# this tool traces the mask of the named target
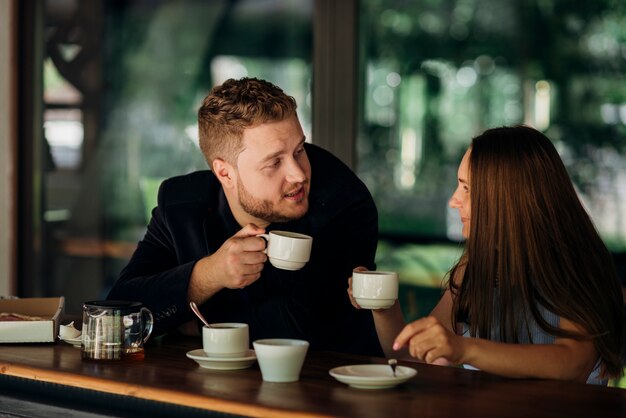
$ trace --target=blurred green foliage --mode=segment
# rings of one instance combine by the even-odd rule
[[[445,207],[455,184],[456,169],[461,156],[473,136],[490,127],[523,123],[533,125],[546,132],[559,149],[576,187],[606,243],[614,251],[626,251],[626,66],[626,2],[614,0],[575,2],[564,0],[434,0],[415,2],[396,0],[362,0],[361,5],[361,55],[364,78],[358,173],[372,191],[379,209],[381,233],[385,236],[441,241],[458,239],[454,217]]]

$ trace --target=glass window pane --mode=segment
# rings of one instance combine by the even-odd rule
[[[399,271],[408,282],[425,286],[440,281],[458,253],[461,225],[457,214],[448,209],[448,200],[455,186],[457,165],[472,137],[490,127],[524,123],[543,131],[554,141],[562,156],[578,191],[608,246],[615,252],[626,253],[626,67],[626,10],[609,1],[587,3],[555,0],[526,2],[523,8],[514,0],[463,0],[416,2],[389,0],[361,0],[362,87],[363,107],[358,140],[358,172],[373,193],[379,210],[382,237],[388,239],[393,250],[379,252],[379,265]],[[404,240],[421,244],[396,245]],[[433,254],[433,242],[442,256]]]
[[[312,0],[280,1],[154,1],[133,0],[121,2],[69,2],[51,1],[46,3],[45,111],[46,170],[43,174],[44,208],[41,216],[44,227],[44,277],[37,278],[49,295],[65,295],[68,312],[78,312],[84,300],[103,298],[141,238],[155,203],[158,186],[163,178],[208,168],[197,144],[197,110],[202,99],[214,85],[227,79],[248,76],[269,79],[297,98],[303,127],[310,138],[311,112]]]

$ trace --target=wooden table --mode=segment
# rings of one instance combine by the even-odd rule
[[[333,379],[327,372],[333,367],[352,364],[385,363],[385,359],[328,352],[309,352],[302,371],[300,381],[296,383],[263,383],[257,363],[248,369],[233,371],[217,371],[201,368],[185,356],[186,352],[200,347],[200,339],[187,337],[164,337],[147,344],[145,360],[131,363],[121,362],[99,363],[81,361],[79,349],[62,342],[51,344],[0,344],[0,383],[5,382],[4,387],[18,383],[21,388],[33,387],[37,391],[48,386],[57,388],[55,396],[63,402],[70,402],[92,393],[100,394],[109,404],[125,400],[141,400],[146,406],[153,403],[173,407],[187,407],[198,416],[209,412],[258,417],[428,417],[604,417],[626,417],[626,390],[594,386],[570,382],[506,379],[479,372],[453,368],[401,362],[418,370],[418,374],[406,383],[392,389],[374,390],[354,389]]]

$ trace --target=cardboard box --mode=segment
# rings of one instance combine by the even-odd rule
[[[0,343],[48,342],[53,342],[57,338],[59,326],[60,317],[64,309],[64,297],[53,297],[49,298],[36,298],[0,299],[0,312],[15,313],[44,318],[40,321],[0,321]]]

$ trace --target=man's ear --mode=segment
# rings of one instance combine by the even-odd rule
[[[212,170],[222,185],[225,189],[235,187],[235,170],[233,166],[229,163],[222,159],[216,158],[212,164]]]

